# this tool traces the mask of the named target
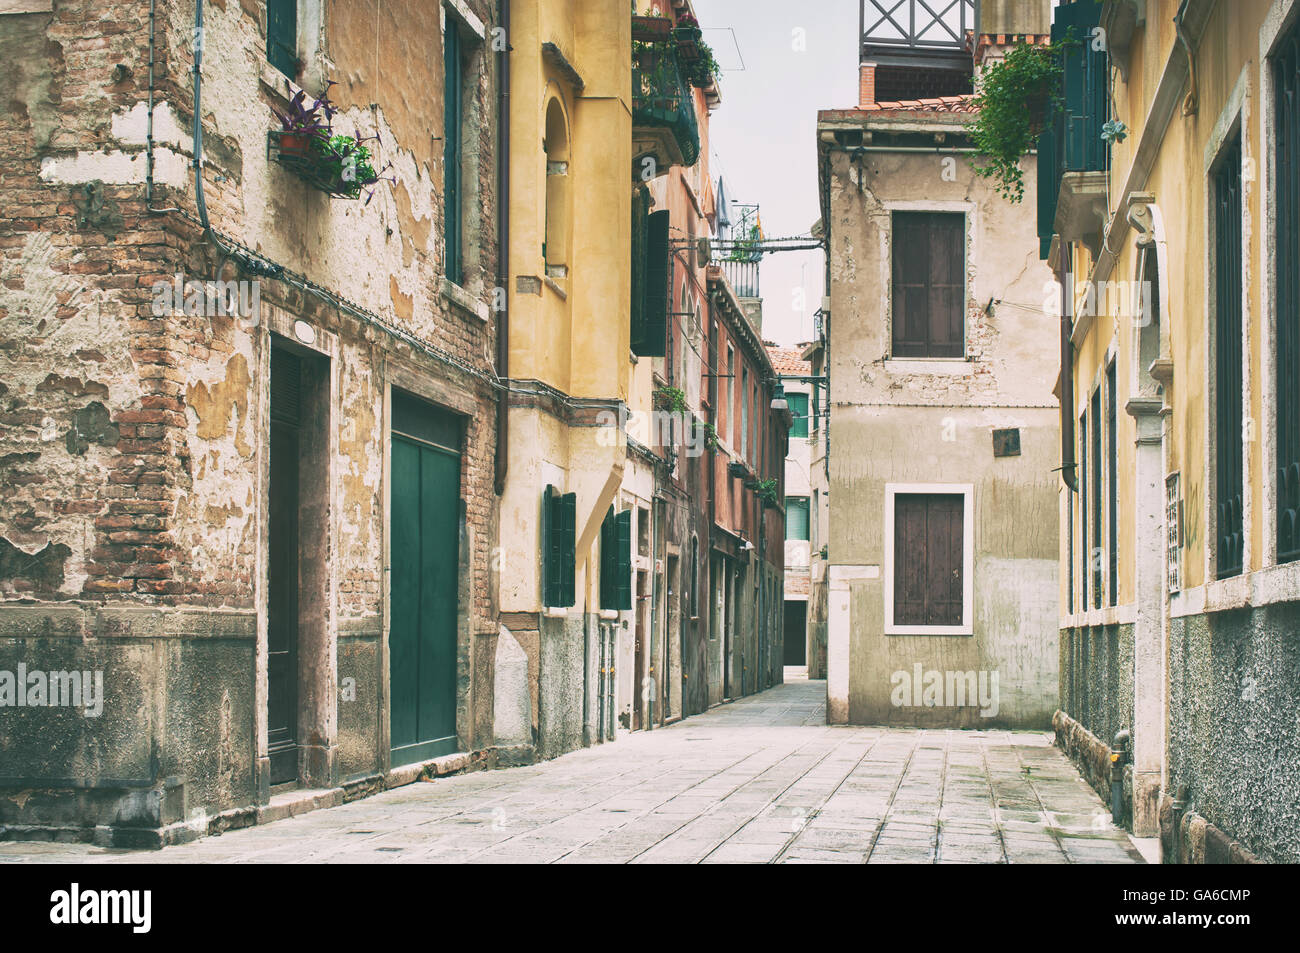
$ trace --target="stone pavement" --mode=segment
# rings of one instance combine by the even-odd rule
[[[111,850],[84,845],[0,843],[0,862],[110,862],[687,863],[1142,863],[1127,835],[1112,826],[1104,804],[1044,733],[829,727],[824,724],[825,682],[800,680],[712,710],[664,729],[637,733],[539,765],[470,774],[409,785],[349,804],[153,852]]]

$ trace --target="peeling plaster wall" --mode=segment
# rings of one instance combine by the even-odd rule
[[[104,669],[112,700],[99,722],[29,709],[22,725],[0,710],[0,785],[40,783],[51,793],[0,806],[0,834],[30,827],[108,824],[154,830],[144,839],[190,836],[219,811],[265,800],[265,615],[268,365],[271,332],[292,337],[295,320],[308,323],[329,366],[328,473],[321,477],[325,574],[319,611],[326,643],[305,669],[303,738],[324,752],[325,784],[373,774],[387,767],[386,652],[386,394],[399,385],[462,416],[465,422],[460,495],[466,519],[462,553],[458,731],[466,749],[492,743],[480,713],[491,710],[491,659],[496,610],[492,556],[497,534],[492,478],[495,396],[490,387],[283,281],[261,278],[257,321],[186,312],[181,302],[159,304],[155,293],[179,274],[210,282],[223,265],[196,226],[189,126],[193,4],[158,4],[153,204],[187,213],[151,214],[145,209],[148,0],[106,0],[93,10],[64,3],[47,13],[0,15],[1,94],[17,107],[0,114],[0,148],[6,170],[0,225],[0,670],[81,662]],[[459,290],[444,281],[442,5],[406,0],[363,6],[331,3],[306,45],[317,47],[303,80],[316,93],[326,72],[337,81],[335,131],[370,136],[388,178],[369,203],[332,200],[267,161],[267,133],[291,88],[265,61],[264,6],[251,0],[207,0],[203,78],[205,189],[215,229],[489,374],[495,346],[489,303],[495,267],[494,60],[489,49],[470,40],[472,75],[465,92],[465,278]],[[128,773],[106,741],[125,731],[151,742],[159,755]],[[136,779],[90,796],[61,793],[105,778]],[[485,0],[462,6],[482,28],[494,7]],[[347,678],[356,700],[334,703],[335,687]]]

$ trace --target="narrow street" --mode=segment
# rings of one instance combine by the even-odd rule
[[[354,803],[155,852],[124,852],[77,845],[14,843],[0,844],[0,862],[233,862],[743,863],[1142,863],[1127,835],[1112,826],[1105,806],[1043,732],[894,730],[824,725],[825,682],[798,680],[670,726],[527,767],[475,773],[407,786]]]

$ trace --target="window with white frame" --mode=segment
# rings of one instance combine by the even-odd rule
[[[973,484],[887,484],[885,523],[885,634],[908,635],[973,635]]]

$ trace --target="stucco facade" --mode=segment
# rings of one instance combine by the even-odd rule
[[[930,103],[878,103],[819,113],[823,226],[829,242],[829,330],[824,351],[830,382],[829,551],[826,569],[829,716],[832,723],[912,725],[930,727],[1046,727],[1056,706],[1057,666],[1055,531],[1057,414],[1053,388],[1056,348],[1054,328],[1040,308],[1050,273],[1032,254],[1007,251],[1023,248],[1033,221],[975,174],[964,135],[968,97]],[[939,359],[895,356],[892,326],[902,307],[893,290],[898,214],[947,212],[958,225],[961,330],[960,356]],[[897,499],[936,496],[960,502],[962,606],[953,626],[910,625],[897,622],[895,578],[918,551],[896,542]],[[1033,158],[1025,163],[1026,179],[1034,182]]]

